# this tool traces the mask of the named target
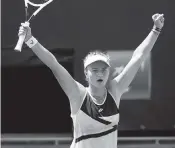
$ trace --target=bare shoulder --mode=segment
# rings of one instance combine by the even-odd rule
[[[80,101],[80,104],[83,98],[86,93],[86,89],[85,86],[84,86],[80,83],[76,81],[75,80],[75,84],[72,88],[72,90],[68,97],[70,98],[68,99],[72,102],[70,103],[75,103],[75,102],[79,103]]]
[[[80,95],[81,98],[84,97],[85,93],[86,95],[86,90],[85,86],[84,86],[80,83],[76,81],[75,81],[77,85]]]
[[[73,91],[69,97],[70,102],[71,112],[72,114],[76,114],[80,108],[82,104],[87,92],[85,87],[80,83],[76,81],[75,80],[76,84],[76,91]],[[75,88],[72,88],[72,90],[75,90]]]

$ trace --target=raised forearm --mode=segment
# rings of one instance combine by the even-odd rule
[[[118,87],[121,91],[122,92],[124,92],[128,87],[134,78],[138,70],[141,65],[141,63],[145,60],[149,53],[152,49],[159,35],[160,31],[163,26],[163,23],[164,19],[162,14],[156,14],[152,16],[154,23],[153,31],[152,29],[151,31],[141,44],[138,46],[134,52],[132,57],[128,64],[125,67],[121,73],[114,79],[117,83]]]
[[[58,62],[57,61],[53,54],[45,48],[38,42],[39,43],[37,43],[31,48],[32,50],[42,62],[46,65],[51,69],[53,69],[54,63],[54,62]]]
[[[145,59],[152,49],[155,43],[156,42],[161,30],[164,25],[164,18],[163,16],[165,15],[161,14],[156,14],[152,16],[152,17],[154,24],[153,28],[146,38],[144,40],[136,49],[133,54],[133,56],[141,56],[142,59],[143,57],[143,61]]]
[[[145,59],[152,49],[158,38],[159,34],[154,32],[155,31],[151,31],[145,39],[136,49],[133,54],[133,56],[138,56],[138,55],[143,57],[143,59]]]
[[[75,93],[74,92],[79,95],[79,90],[77,85],[74,79],[73,78],[65,68],[59,63],[57,61],[54,55],[40,44],[35,38],[32,37],[32,38],[28,40],[31,41],[32,39],[33,38],[34,45],[32,47],[30,46],[32,50],[42,62],[50,68],[63,90],[69,98],[73,98],[71,97],[74,96]],[[33,42],[29,42],[31,43]],[[75,98],[77,98],[76,96]]]
[[[25,42],[29,48],[33,49],[32,50],[42,62],[46,65],[52,70],[56,69],[55,68],[55,64],[60,65],[57,61],[53,54],[41,45],[37,40],[37,39],[32,36],[31,29],[28,22],[24,22],[26,23],[21,23],[21,24],[18,35],[20,36],[24,34],[25,34]]]
[[[57,80],[65,93],[68,97],[70,101],[71,109],[72,110],[73,108],[73,110],[78,108],[79,110],[79,102],[81,105],[82,99],[82,93],[84,96],[85,89],[82,85],[81,87],[80,84],[73,79],[73,78],[65,68],[60,64],[52,53],[41,45],[32,35],[31,32],[31,27],[30,29],[28,22],[27,24],[26,22],[21,24],[18,35],[20,36],[25,34],[25,40],[24,40],[28,47],[31,48],[31,49],[42,62],[49,67]]]

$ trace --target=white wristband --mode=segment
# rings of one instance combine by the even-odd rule
[[[31,48],[39,42],[36,40],[37,39],[32,36],[29,40],[25,42],[29,48]]]

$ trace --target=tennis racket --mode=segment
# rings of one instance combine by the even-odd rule
[[[25,21],[28,22],[28,26],[29,24],[29,23],[34,17],[35,16],[46,6],[54,0],[24,0],[25,4]],[[26,34],[22,35],[20,35],[18,41],[14,50],[21,52],[22,47]],[[36,9],[32,12],[34,13],[29,17],[28,7],[29,5],[33,6],[33,9],[31,10]]]

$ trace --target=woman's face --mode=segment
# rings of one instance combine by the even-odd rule
[[[86,70],[85,72],[86,78],[89,83],[89,85],[92,85],[96,87],[104,87],[106,85],[109,75],[109,70],[110,72],[109,66],[105,63],[101,61],[96,61],[98,62],[95,62],[89,65],[89,67],[88,65]]]

